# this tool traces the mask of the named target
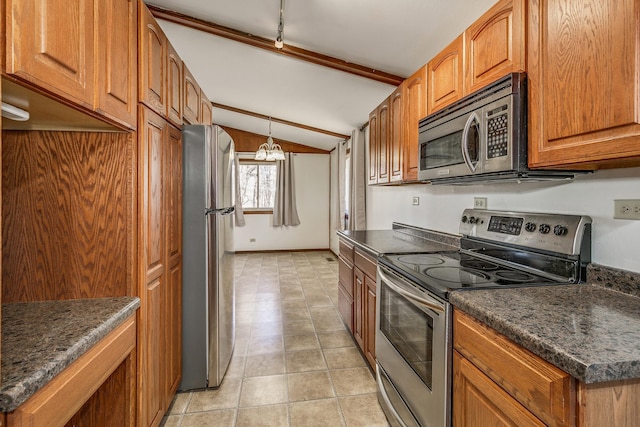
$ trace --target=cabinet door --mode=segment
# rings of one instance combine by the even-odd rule
[[[516,401],[466,359],[454,350],[453,363],[453,400],[452,407],[454,427],[478,427],[493,426],[518,427],[537,426],[541,427],[545,425],[528,411],[525,407]]]
[[[6,72],[73,101],[88,108],[93,108],[94,82],[94,0],[7,0],[5,5],[7,17],[6,22]]]
[[[525,71],[525,28],[526,22],[524,0],[501,0],[468,28],[465,33],[466,74],[464,95],[475,91],[505,75],[511,72]]]
[[[201,100],[200,119],[200,123],[204,125],[212,125],[212,106],[211,102],[207,97],[203,91],[201,91]]]
[[[376,110],[372,111],[369,116],[369,127],[368,158],[368,185],[377,184],[378,168],[378,164],[379,158],[378,154],[379,148],[379,129],[378,110],[376,107]]]
[[[139,149],[140,190],[139,261],[141,268],[141,287],[140,336],[139,367],[140,365],[139,426],[157,425],[161,419],[164,409],[166,356],[163,323],[167,321],[164,315],[165,285],[165,263],[164,184],[165,167],[164,160],[167,127],[163,117],[140,105],[140,118],[139,122],[141,127]]]
[[[391,98],[387,98],[378,108],[378,150],[377,155],[378,159],[377,168],[377,184],[386,183],[390,182],[390,169],[389,152],[390,128],[389,128],[391,116],[390,111],[390,102]]]
[[[201,102],[200,95],[201,90],[193,76],[184,63],[183,64],[183,79],[184,87],[183,91],[184,95],[184,110],[183,114],[185,122],[191,124],[195,124],[199,123]]]
[[[353,332],[354,337],[360,348],[364,350],[364,306],[365,302],[364,299],[366,290],[365,285],[365,274],[358,268],[354,266],[354,294]]]
[[[166,147],[166,195],[165,199],[166,207],[166,225],[167,235],[166,240],[168,273],[166,278],[167,292],[165,300],[164,328],[166,332],[166,352],[167,356],[166,365],[167,376],[165,402],[170,403],[175,394],[181,378],[182,290],[182,172],[183,168],[182,155],[182,133],[177,129],[169,125],[168,140]]]
[[[375,355],[376,318],[376,279],[365,275],[365,302],[364,306],[365,312],[365,346],[364,353],[371,367],[375,369],[376,360]]]
[[[168,50],[167,46],[168,42],[166,37],[159,25],[146,6],[140,1],[139,49],[139,62],[140,66],[139,87],[139,100],[159,114],[166,115],[167,93],[167,54]]]
[[[136,128],[137,98],[137,0],[103,0],[96,2],[98,9],[95,24],[98,30],[98,51],[96,57],[96,65],[98,76],[98,84],[96,88],[96,111],[106,115],[134,129]]]
[[[405,126],[404,122],[403,105],[403,92],[404,86],[400,85],[393,93],[390,97],[389,106],[390,104],[389,135],[389,182],[398,182],[403,180],[403,151],[402,153],[404,135],[403,130]]]
[[[428,115],[459,99],[463,96],[463,76],[464,64],[463,45],[464,34],[460,36],[428,62],[428,80],[429,84],[428,91]]]
[[[168,62],[167,65],[167,111],[166,116],[170,122],[177,126],[182,126],[183,120],[183,92],[182,61],[173,47],[170,43],[167,43],[168,52],[167,57]]]
[[[426,114],[427,106],[427,66],[425,65],[411,76],[407,78],[403,84],[404,88],[403,100],[404,108],[404,124],[403,155],[402,164],[404,181],[410,182],[417,180],[419,160],[418,123]]]
[[[529,3],[527,66],[528,72],[529,121],[529,166],[534,167],[555,167],[578,168],[598,166],[621,166],[637,164],[640,157],[640,113],[638,103],[640,96],[640,60],[640,38],[636,36],[640,27],[640,2],[633,0],[590,2],[587,8],[582,0],[543,1],[534,0]]]

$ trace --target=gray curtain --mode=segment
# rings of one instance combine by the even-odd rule
[[[366,229],[366,194],[367,184],[366,157],[365,150],[366,144],[365,133],[357,129],[353,129],[351,139],[351,151],[350,155],[351,159],[350,195],[349,208],[349,230],[362,230]]]
[[[239,173],[240,173],[239,158],[237,154],[234,157],[234,179],[235,183],[234,187],[235,195],[235,226],[245,226],[245,222],[242,204]]]
[[[337,221],[336,225],[338,230],[346,230],[346,225],[345,216],[349,208],[345,202],[346,170],[346,165],[348,142],[344,141],[339,143],[337,148],[338,152],[338,194],[339,202],[337,208]]]
[[[285,160],[281,161],[277,161],[277,176],[275,198],[273,214],[273,226],[298,226],[300,222],[297,211],[294,178],[294,171],[293,158],[291,153],[285,153]]]

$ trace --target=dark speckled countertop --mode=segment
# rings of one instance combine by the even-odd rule
[[[535,287],[526,288],[451,292],[450,299],[453,305],[503,334],[515,342],[585,383],[594,383],[634,378],[640,378],[640,298],[597,285],[585,284]]]
[[[337,231],[338,236],[346,239],[375,257],[382,254],[405,253],[432,252],[447,251],[456,250],[459,246],[459,237],[452,235],[405,225],[394,222],[393,229],[387,230],[375,230]]]
[[[50,301],[2,304],[2,315],[1,381],[0,386],[0,412],[11,412],[37,391],[136,311],[141,301],[136,297],[109,298]]]

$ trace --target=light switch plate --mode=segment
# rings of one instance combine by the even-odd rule
[[[417,206],[419,205],[419,197],[413,197],[412,200],[412,205]]]

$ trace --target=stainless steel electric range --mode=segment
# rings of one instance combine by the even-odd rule
[[[480,289],[567,284],[583,281],[587,264],[591,258],[591,218],[585,216],[513,212],[466,209],[460,217],[459,231],[462,236],[460,250],[446,252],[386,255],[379,257],[378,276],[376,346],[378,393],[379,399],[391,424],[403,426],[449,426],[451,422],[451,307],[447,299],[450,292]]]

